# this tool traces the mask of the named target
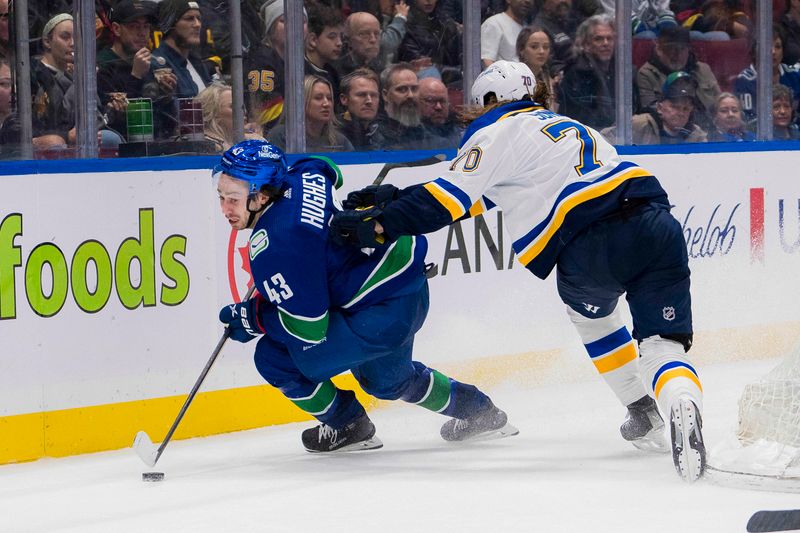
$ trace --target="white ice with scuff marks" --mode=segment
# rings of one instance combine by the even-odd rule
[[[376,451],[324,456],[304,453],[298,435],[309,423],[273,427],[207,438],[171,442],[155,469],[166,473],[161,483],[142,483],[141,473],[148,470],[131,449],[0,467],[0,532],[140,533],[145,532],[450,532],[723,533],[744,532],[747,519],[757,509],[800,508],[800,496],[723,488],[703,482],[690,486],[680,481],[668,456],[642,453],[618,437],[618,428],[625,412],[599,378],[589,382],[527,389],[509,386],[493,389],[490,394],[522,431],[517,437],[457,446],[443,442],[437,433],[444,418],[410,405],[393,405],[372,414],[385,448]],[[706,393],[705,434],[710,446],[728,436],[736,423],[736,403],[744,384],[775,366],[776,360],[699,366]]]

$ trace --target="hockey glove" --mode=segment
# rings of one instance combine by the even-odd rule
[[[383,185],[371,185],[357,191],[350,192],[342,205],[347,210],[374,206],[382,209],[389,203],[397,198],[399,189],[392,185],[387,184]]]
[[[220,321],[227,325],[230,332],[230,338],[239,342],[245,343],[266,332],[261,325],[258,315],[261,305],[265,304],[265,299],[260,294],[256,294],[255,296],[245,302],[235,303],[224,307],[220,310],[219,317]]]
[[[362,248],[376,248],[385,242],[384,236],[375,233],[375,218],[380,215],[381,211],[377,206],[365,209],[342,211],[334,214],[330,224],[330,235],[333,241],[341,246],[352,245]]]

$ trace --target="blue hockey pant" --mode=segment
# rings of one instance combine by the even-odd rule
[[[665,207],[658,204],[647,204],[626,215],[621,215],[594,224],[579,234],[565,246],[558,258],[557,281],[560,297],[572,310],[589,319],[605,318],[614,311],[619,297],[625,292],[633,320],[633,337],[639,341],[655,335],[670,336],[691,336],[692,330],[690,275],[686,246],[680,224]]]
[[[424,322],[429,306],[428,286],[425,282],[417,292],[389,299],[362,309],[353,310],[333,309],[329,312],[329,326],[325,340],[316,345],[289,348],[265,335],[259,340],[255,354],[255,364],[260,374],[300,408],[331,427],[340,428],[364,414],[364,410],[351,391],[337,389],[329,379],[350,369],[364,391],[378,398],[392,400],[400,399],[455,418],[465,418],[489,405],[490,399],[474,386],[458,382],[412,359],[413,338]]]

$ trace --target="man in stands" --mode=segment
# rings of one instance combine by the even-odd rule
[[[380,102],[379,81],[378,75],[367,69],[358,69],[343,77],[340,86],[340,103],[346,109],[340,118],[342,132],[351,142],[357,151],[373,150],[379,148],[383,143],[376,120]]]
[[[384,113],[379,119],[379,131],[383,138],[382,148],[389,150],[395,150],[426,149],[431,148],[434,140],[421,124],[420,114],[417,106],[419,81],[411,63],[397,63],[386,68],[381,74],[382,95],[384,102]]]
[[[308,31],[305,42],[305,74],[318,76],[328,80],[334,91],[334,102],[338,100],[339,77],[332,64],[341,56],[343,44],[342,34],[343,28],[343,21],[339,11],[324,5],[311,4],[309,8]]]
[[[507,0],[507,7],[505,11],[488,18],[481,26],[481,60],[484,68],[499,60],[517,60],[516,47],[516,39],[523,26],[527,23],[533,9],[533,0]]]
[[[608,127],[614,123],[616,114],[615,101],[615,79],[614,56],[615,34],[613,19],[606,15],[594,15],[582,23],[577,30],[574,48],[576,53],[574,59],[565,67],[564,76],[559,86],[559,112],[597,129]]]
[[[284,63],[286,43],[286,32],[283,0],[268,0],[259,8],[264,23],[265,33],[262,41],[253,44],[244,61],[246,104],[249,116],[261,125],[262,133],[266,134],[279,120],[283,109],[284,77]],[[304,33],[308,29],[304,23]]]
[[[153,53],[154,58],[151,64],[152,80],[147,83],[144,90],[145,96],[154,99],[154,130],[162,136],[170,137],[174,132],[177,121],[176,98],[191,98],[196,96],[211,83],[211,78],[202,60],[197,53],[201,44],[201,33],[202,21],[199,5],[196,1],[178,0],[162,0],[159,5],[159,26],[165,38]],[[175,75],[175,84],[167,83],[163,80],[170,74]]]
[[[656,40],[651,58],[639,70],[636,77],[639,94],[640,109],[644,111],[662,98],[661,91],[668,75],[677,71],[687,72],[697,83],[695,118],[704,126],[711,124],[707,112],[712,108],[717,97],[720,93],[720,87],[711,69],[708,64],[698,61],[690,49],[689,30],[683,27],[676,26],[663,29]]]
[[[114,37],[112,45],[98,52],[97,57],[98,72],[97,77],[98,96],[101,103],[106,108],[110,127],[124,136],[126,127],[126,99],[141,97],[145,82],[150,72],[151,54],[148,45],[151,26],[157,22],[157,3],[147,0],[122,0],[113,7],[110,14],[111,24],[111,32]],[[163,83],[175,82],[177,78],[173,75],[168,80],[164,79]],[[165,89],[170,89],[168,84]]]
[[[443,82],[433,77],[427,77],[419,81],[418,98],[417,103],[423,125],[437,141],[442,148],[454,148],[458,146],[464,131],[458,124],[450,110],[448,91]]]
[[[345,34],[348,46],[347,51],[334,66],[341,78],[358,68],[368,68],[379,73],[383,67],[380,57],[380,48],[381,28],[378,19],[372,14],[365,12],[354,12],[345,21]]]

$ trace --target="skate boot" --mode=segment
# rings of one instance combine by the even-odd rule
[[[302,442],[307,451],[314,453],[329,452],[357,451],[381,448],[383,444],[375,435],[375,427],[366,414],[338,430],[324,424],[305,430],[302,434]]]
[[[691,483],[703,476],[706,464],[706,452],[701,431],[702,427],[702,421],[700,413],[695,403],[686,396],[682,396],[672,405],[670,418],[672,449],[673,461],[677,471],[684,481]]]
[[[519,429],[507,423],[507,414],[490,402],[488,407],[465,419],[451,419],[442,426],[440,433],[443,439],[447,441],[461,441],[488,438],[500,438],[519,434]]]
[[[627,406],[628,411],[625,422],[620,426],[620,433],[624,439],[631,442],[636,448],[648,451],[667,453],[670,449],[664,433],[665,424],[659,412],[655,400],[649,396],[645,396]]]

